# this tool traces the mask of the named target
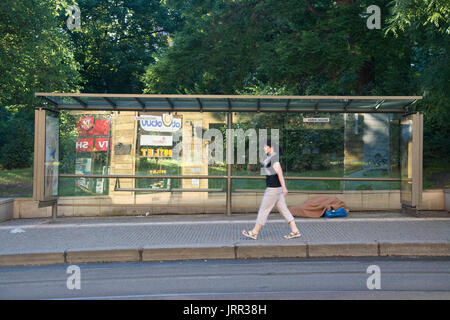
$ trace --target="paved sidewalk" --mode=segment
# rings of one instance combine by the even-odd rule
[[[229,217],[222,215],[210,215],[126,217],[70,218],[59,218],[55,221],[48,219],[30,219],[12,220],[0,223],[0,266],[101,262],[151,261],[202,259],[233,259],[283,257],[378,256],[396,255],[401,256],[450,256],[450,215],[446,213],[436,214],[432,217],[417,218],[398,213],[353,213],[346,218],[324,219],[306,219],[296,218],[297,224],[302,234],[300,238],[288,240],[281,237],[291,231],[278,214],[272,213],[266,226],[262,230],[257,241],[248,239],[241,234],[241,230],[251,228],[257,215],[236,215]]]

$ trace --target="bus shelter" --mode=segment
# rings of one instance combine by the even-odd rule
[[[79,201],[81,207],[95,207],[99,215],[143,213],[227,213],[256,211],[265,187],[265,176],[260,174],[262,146],[267,138],[276,137],[279,141],[283,169],[289,192],[288,205],[299,204],[313,194],[348,195],[347,204],[352,193],[359,192],[360,203],[350,207],[371,210],[371,201],[394,201],[392,194],[398,191],[397,201],[402,209],[421,210],[423,114],[409,110],[422,96],[270,96],[214,95],[133,94],[45,93],[35,93],[44,101],[35,111],[34,180],[33,198],[42,206],[53,206],[52,217],[56,218],[58,208]],[[386,198],[377,198],[385,192]]]

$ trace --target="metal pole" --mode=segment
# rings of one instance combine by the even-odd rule
[[[78,178],[82,177],[87,178],[98,178],[121,179],[191,179],[228,179],[227,175],[220,176],[218,175],[149,175],[117,175],[115,174],[111,175],[89,174],[85,175],[81,174],[59,174],[59,178]],[[313,180],[322,181],[391,181],[401,181],[405,180],[401,178],[379,178],[375,177],[371,178],[347,177],[315,177],[293,176],[284,176],[285,180],[302,180],[309,181]],[[266,178],[260,175],[254,176],[235,176],[231,175],[230,178],[233,179],[249,179],[253,180],[257,179],[262,180]],[[412,181],[412,179],[406,179],[408,181]]]
[[[57,217],[57,199],[52,206],[52,221],[55,221]]]
[[[232,113],[230,110],[227,115],[227,127],[228,131],[227,138],[227,155],[226,159],[227,163],[227,182],[226,203],[226,212],[227,216],[231,216],[231,208],[232,204],[231,193],[231,176],[232,174],[231,169],[232,171],[231,162],[231,153],[233,145],[231,130],[232,128]]]

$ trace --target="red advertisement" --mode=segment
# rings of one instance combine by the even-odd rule
[[[77,123],[78,134],[81,135],[108,135],[109,133],[109,120],[102,120],[96,119],[93,117],[81,117],[79,121]]]
[[[95,151],[107,151],[109,147],[109,138],[97,138],[95,141]]]
[[[88,152],[92,151],[93,145],[93,138],[88,138],[84,139],[77,139],[76,142],[76,152]]]

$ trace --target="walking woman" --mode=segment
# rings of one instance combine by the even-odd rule
[[[274,206],[275,206],[286,221],[291,229],[291,233],[283,237],[286,239],[290,239],[300,237],[301,235],[295,223],[294,218],[287,207],[284,196],[288,193],[278,155],[274,150],[271,140],[269,138],[264,148],[265,153],[268,155],[264,162],[264,169],[266,176],[266,189],[258,213],[254,228],[250,231],[244,230],[241,232],[247,237],[256,240],[261,227],[265,225],[267,218]]]

